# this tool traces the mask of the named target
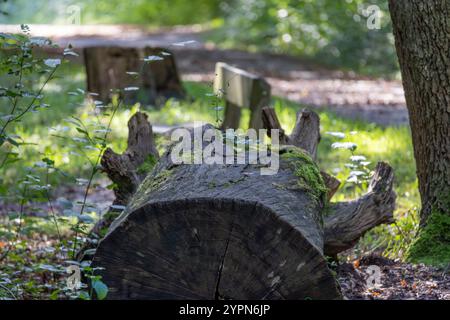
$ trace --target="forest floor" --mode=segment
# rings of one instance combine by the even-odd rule
[[[264,76],[272,87],[272,94],[319,109],[326,107],[341,116],[363,120],[383,125],[408,124],[408,116],[401,82],[397,80],[374,79],[357,75],[351,72],[332,70],[292,56],[221,49],[216,45],[204,40],[206,32],[199,27],[178,27],[152,30],[141,27],[116,25],[92,26],[86,25],[74,26],[31,25],[31,35],[49,37],[57,44],[64,47],[70,44],[77,50],[90,46],[119,46],[132,47],[157,46],[169,48],[174,54],[183,79],[189,81],[212,82],[214,78],[214,67],[216,62],[222,61],[258,74]],[[10,25],[0,25],[0,32],[17,32],[19,27]]]
[[[414,300],[418,299],[423,300],[435,300],[439,299],[450,300],[450,270],[436,268],[420,264],[413,264],[403,263],[375,255],[368,255],[349,263],[340,264],[337,268],[338,280],[340,284],[344,298],[352,300]]]

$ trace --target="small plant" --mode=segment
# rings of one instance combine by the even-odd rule
[[[44,100],[44,88],[54,79],[59,66],[64,62],[64,56],[73,53],[70,49],[65,50],[60,58],[36,58],[33,53],[33,48],[51,45],[51,41],[41,38],[31,38],[29,27],[21,24],[21,34],[0,34],[0,47],[3,51],[0,63],[0,69],[6,73],[8,81],[4,81],[0,87],[0,103],[3,111],[0,115],[0,171],[4,171],[8,167],[21,162],[24,147],[31,145],[23,138],[10,130],[31,114],[39,112],[50,107]],[[4,178],[0,177],[0,195],[5,201],[18,203],[20,209],[17,213],[11,212],[9,216],[9,222],[18,219],[19,223],[14,238],[8,247],[0,257],[0,261],[6,258],[19,238],[22,230],[23,218],[25,207],[31,200],[36,201],[48,200],[48,177],[50,173],[50,168],[46,173],[46,183],[44,184],[36,168],[28,168],[23,178],[19,178],[18,189],[13,186],[8,187],[2,182]],[[40,163],[46,165],[44,161]]]
[[[214,92],[204,94],[210,99],[211,106],[214,111],[214,112],[216,127],[220,127],[223,121],[223,119],[221,116],[223,112],[224,108],[222,105],[224,101],[223,97],[225,93],[222,89],[218,92],[214,93]],[[211,89],[213,87],[213,83],[211,83],[210,85]]]
[[[59,136],[72,145],[73,156],[81,157],[85,159],[86,163],[90,168],[88,178],[80,177],[75,179],[76,183],[84,188],[83,196],[82,200],[76,202],[75,205],[80,210],[67,210],[66,214],[75,217],[76,223],[71,227],[75,234],[70,255],[73,259],[80,248],[80,243],[89,240],[79,238],[80,235],[89,235],[89,227],[94,221],[92,216],[86,213],[98,211],[95,204],[87,202],[88,196],[93,186],[94,179],[101,169],[100,162],[102,156],[107,147],[107,142],[108,136],[111,131],[111,124],[116,113],[121,104],[121,102],[116,94],[110,106],[104,105],[101,101],[94,100],[87,105],[91,109],[85,114],[86,120],[73,116],[65,120],[69,124],[75,129],[76,135],[72,136]],[[90,95],[95,97],[95,93],[90,93]]]
[[[371,175],[371,170],[367,167],[371,162],[367,161],[366,156],[354,154],[358,147],[356,143],[350,142],[335,142],[330,146],[335,149],[342,149],[349,150],[351,154],[345,166],[351,170],[348,177],[346,181],[362,189],[366,188]],[[345,133],[339,132],[326,132],[326,134],[342,139],[346,137]],[[357,132],[353,131],[349,133],[354,136]]]
[[[1,250],[0,261],[27,263],[40,272],[51,272],[55,281],[50,298],[57,298],[62,296],[74,297],[63,285],[65,269],[59,262],[75,258],[81,244],[88,241],[98,241],[87,236],[94,219],[93,214],[99,210],[95,205],[87,201],[88,194],[95,185],[94,179],[100,168],[99,163],[106,146],[107,139],[111,129],[111,123],[121,103],[116,94],[111,105],[106,106],[92,98],[88,105],[92,110],[81,117],[73,116],[65,120],[75,129],[61,136],[52,129],[53,135],[63,139],[71,150],[71,155],[83,157],[90,168],[88,178],[73,178],[74,183],[84,187],[83,199],[73,202],[66,199],[58,199],[56,207],[52,198],[51,176],[55,174],[68,175],[55,165],[51,152],[45,152],[38,161],[26,170],[23,177],[15,181],[15,186],[8,187],[0,180],[2,200],[11,203],[17,202],[16,209],[8,213],[7,224],[0,229],[0,233],[4,234],[6,242],[1,241]],[[50,40],[39,38],[31,38],[28,26],[21,25],[22,33],[17,35],[0,34],[0,45],[5,53],[0,62],[0,68],[6,72],[7,77],[0,89],[0,103],[5,106],[6,113],[0,113],[0,171],[4,171],[16,165],[20,167],[23,155],[32,145],[16,133],[15,126],[21,123],[25,118],[51,106],[45,102],[44,89],[56,76],[57,71],[63,63],[67,62],[64,56],[77,55],[70,47],[65,49],[60,58],[36,58],[32,48],[51,45]],[[21,238],[22,234],[27,234],[35,229],[36,220],[29,220],[26,210],[43,211],[44,217],[52,223],[58,241],[48,248],[55,257],[37,258],[28,262],[19,258],[25,244]],[[0,278],[1,291],[15,298],[23,298],[25,294],[40,295],[44,291],[35,288],[33,279],[28,285],[18,282],[19,287],[14,287],[16,281],[9,281],[7,277],[3,282]],[[90,268],[88,260],[83,266],[84,278],[89,279],[93,291],[89,295],[92,299],[94,291],[98,299],[106,298],[107,288],[99,276],[94,275],[95,268]],[[85,95],[84,89],[69,92],[70,96]],[[62,236],[63,231],[73,231],[73,240],[68,239],[67,235]],[[62,209],[62,215],[57,214],[57,207]],[[90,97],[95,97],[95,93],[91,93]]]

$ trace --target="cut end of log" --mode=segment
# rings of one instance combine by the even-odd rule
[[[323,256],[289,223],[268,208],[252,202],[238,200],[197,198],[192,199],[152,203],[135,210],[102,241],[95,255],[94,264],[105,268],[105,272],[100,272],[103,281],[109,285],[109,299],[268,299],[335,299],[340,298],[339,290]]]

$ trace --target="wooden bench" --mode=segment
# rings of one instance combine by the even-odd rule
[[[269,105],[270,101],[270,86],[265,79],[261,77],[240,69],[231,66],[222,62],[217,62],[215,70],[214,92],[224,98],[225,102],[225,109],[224,118],[222,126],[225,129],[229,128],[238,129],[241,115],[241,108],[250,108],[250,119],[249,128],[258,129],[263,128],[262,117],[262,108]]]

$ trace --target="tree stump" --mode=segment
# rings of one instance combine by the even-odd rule
[[[332,272],[328,267],[325,255],[333,255],[354,245],[355,241],[369,229],[379,224],[391,221],[395,198],[392,188],[392,169],[386,164],[379,164],[367,195],[349,203],[327,204],[330,196],[319,169],[307,151],[292,145],[280,147],[280,169],[275,175],[260,176],[261,165],[249,164],[176,164],[171,161],[172,144],[140,185],[129,201],[126,209],[111,225],[106,235],[100,242],[93,260],[93,266],[105,268],[99,272],[109,289],[108,299],[339,299],[341,295]],[[296,136],[285,137],[292,142],[297,136],[303,139],[317,138],[317,132],[297,134],[301,128],[295,128]],[[202,128],[203,132],[213,126],[207,125]],[[318,149],[311,146],[312,152]]]
[[[162,48],[153,48],[149,47],[143,48],[105,47],[89,47],[84,49],[84,58],[87,76],[87,88],[89,92],[99,94],[94,99],[106,102],[110,101],[112,94],[112,90],[119,90],[125,103],[129,104],[133,104],[137,102],[147,105],[147,104],[158,105],[170,98],[174,98],[181,99],[185,97],[186,93],[181,83],[174,58],[172,53],[166,49]]]

